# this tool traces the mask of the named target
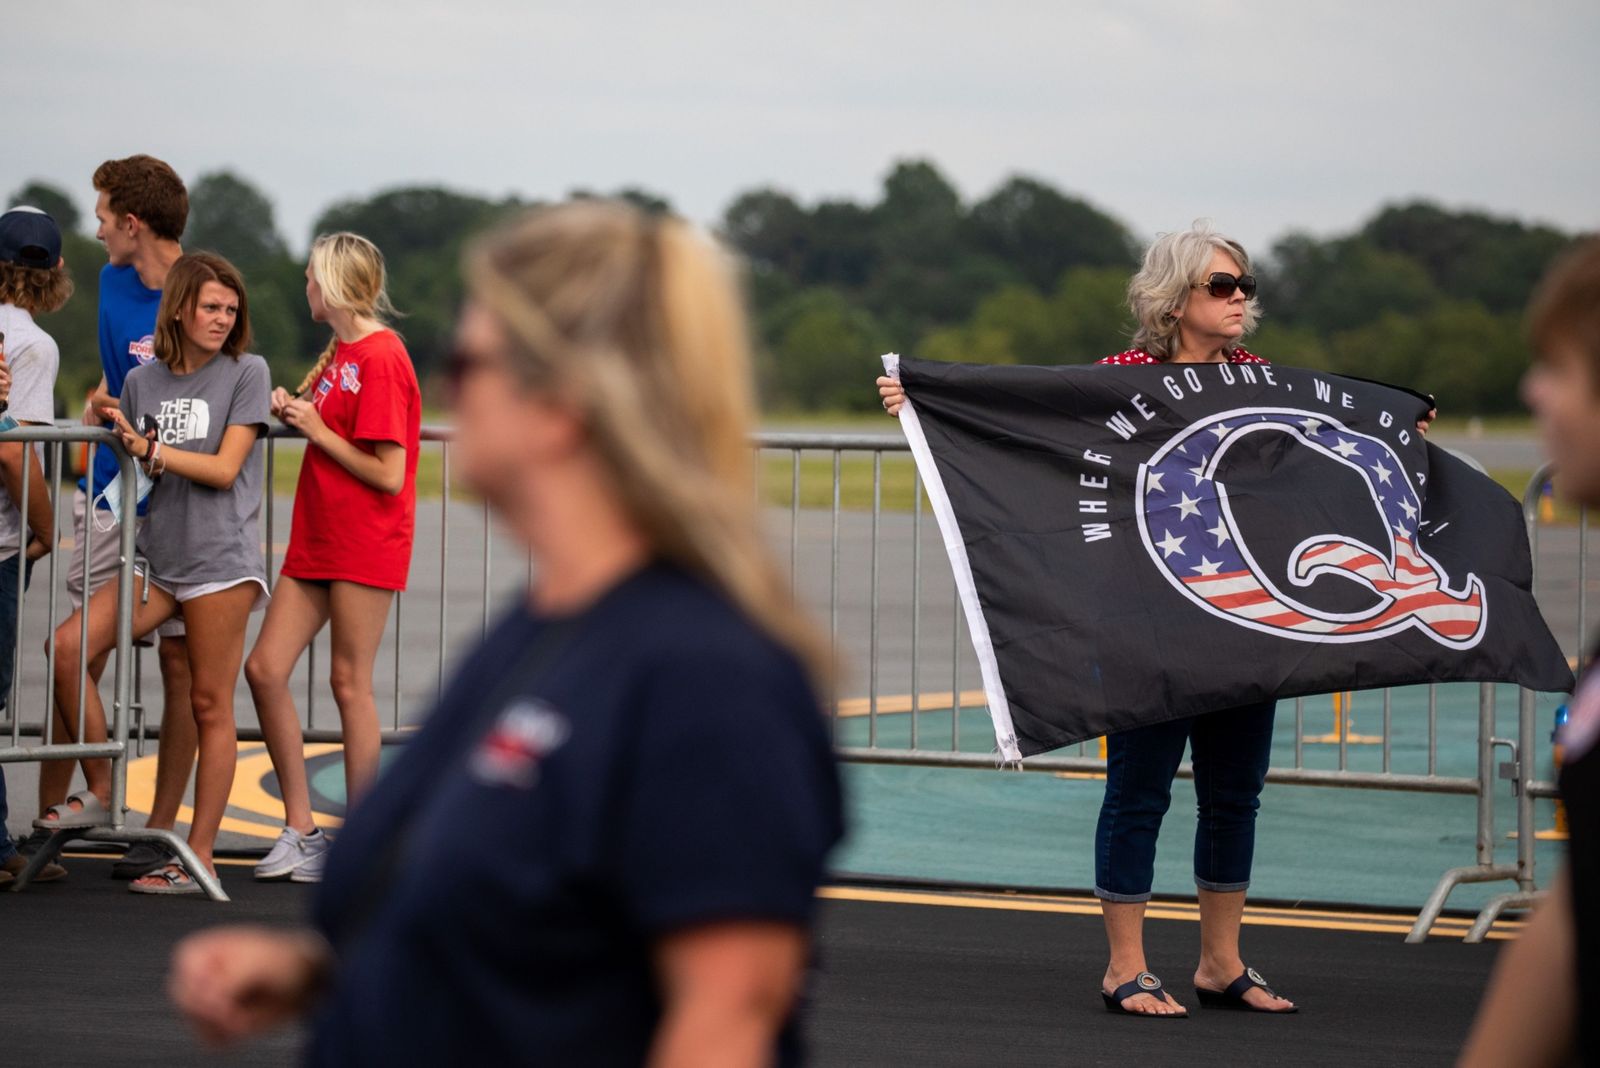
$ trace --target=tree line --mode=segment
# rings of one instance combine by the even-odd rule
[[[1141,249],[1126,225],[1086,201],[1032,177],[1014,176],[978,201],[968,203],[932,162],[911,159],[891,168],[875,201],[823,200],[808,205],[773,187],[747,191],[731,201],[717,228],[746,261],[764,403],[769,410],[865,410],[877,403],[870,384],[880,352],[988,363],[1082,363],[1125,348],[1133,328],[1123,294]],[[1291,232],[1264,250],[1253,248],[1264,316],[1248,346],[1277,362],[1411,385],[1435,393],[1446,413],[1491,414],[1519,409],[1516,384],[1528,360],[1520,317],[1532,288],[1547,266],[1574,238],[1549,227],[1416,201],[1385,207],[1354,232],[1325,238]],[[312,233],[351,229],[376,241],[388,260],[392,297],[406,317],[398,324],[425,384],[442,365],[462,294],[459,257],[469,237],[530,202],[487,198],[439,187],[405,187],[331,204],[314,223]],[[280,383],[297,381],[327,340],[326,328],[310,321],[303,294],[305,265],[278,230],[270,198],[238,174],[220,170],[194,179],[185,248],[210,248],[232,259],[246,275],[257,344]],[[35,181],[15,191],[8,200],[48,209],[67,232],[64,250],[79,292],[65,309],[41,321],[63,348],[58,392],[69,413],[99,377],[96,335],[97,275],[105,257],[70,195]],[[611,192],[655,213],[673,210],[667,199],[642,188]]]

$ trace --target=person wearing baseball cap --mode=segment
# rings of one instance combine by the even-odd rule
[[[62,241],[60,230],[54,219],[46,211],[30,206],[16,206],[0,215],[0,259],[10,265],[49,271],[64,266],[61,255]],[[67,283],[70,294],[70,279]]]
[[[67,302],[74,287],[61,253],[63,237],[53,217],[38,208],[22,206],[0,213],[0,399],[4,404],[6,426],[48,424],[53,420],[55,382],[59,361],[58,344],[34,322],[34,315],[55,312]],[[0,708],[4,708],[10,694],[16,642],[17,605],[21,589],[27,586],[33,562],[52,548],[52,505],[41,463],[41,445],[30,451],[22,442],[0,444]],[[7,813],[4,777],[0,771],[0,886],[10,883],[26,863],[3,828]],[[31,464],[26,530],[19,507],[24,463]],[[65,869],[52,862],[35,877],[41,882],[65,877]]]

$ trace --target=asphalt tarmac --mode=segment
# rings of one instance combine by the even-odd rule
[[[1410,947],[1392,932],[1329,928],[1362,926],[1363,917],[1251,917],[1247,935],[1251,963],[1303,1011],[1279,1018],[1199,1008],[1187,981],[1194,964],[1199,929],[1191,919],[1150,919],[1146,928],[1150,963],[1192,1013],[1186,1021],[1154,1021],[1107,1014],[1097,993],[1105,952],[1099,918],[1069,899],[912,895],[900,902],[892,892],[845,888],[820,904],[819,965],[807,1030],[814,1065],[858,1068],[1097,1065],[1388,1066],[1449,1065],[1465,1036],[1497,951],[1496,944],[1468,946],[1447,937]],[[141,897],[108,878],[109,860],[68,858],[72,874],[63,882],[0,895],[0,925],[6,948],[3,1057],[6,1064],[101,1065],[281,1065],[295,1063],[303,1036],[290,1028],[223,1055],[197,1046],[163,992],[167,962],[178,938],[213,923],[299,924],[305,914],[310,887],[254,883],[243,866],[223,866],[233,904]]]

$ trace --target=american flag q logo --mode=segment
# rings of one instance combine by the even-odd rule
[[[1161,572],[1186,598],[1212,614],[1257,631],[1308,642],[1366,642],[1415,628],[1442,645],[1461,650],[1475,646],[1486,630],[1487,606],[1483,583],[1471,573],[1457,586],[1419,545],[1422,530],[1421,499],[1402,459],[1381,439],[1350,430],[1334,418],[1295,408],[1246,408],[1218,414],[1188,427],[1164,444],[1139,471],[1137,516],[1142,543]],[[1284,435],[1359,474],[1388,535],[1374,546],[1335,531],[1306,538],[1290,552],[1285,575],[1272,575],[1255,559],[1230,503],[1227,486],[1217,477],[1224,454],[1252,435]],[[1336,576],[1364,587],[1374,595],[1370,606],[1355,612],[1326,612],[1292,595],[1324,576]]]

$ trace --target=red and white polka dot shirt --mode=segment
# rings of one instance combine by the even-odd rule
[[[1118,354],[1106,357],[1096,361],[1097,365],[1139,365],[1160,364],[1167,361],[1146,351],[1139,349],[1130,349]],[[1270,362],[1241,348],[1234,348],[1227,361],[1231,364],[1267,364]]]

